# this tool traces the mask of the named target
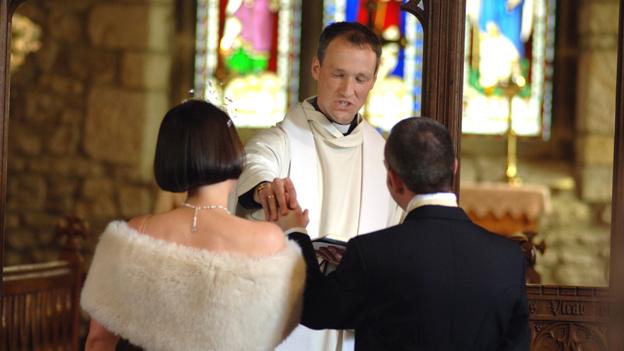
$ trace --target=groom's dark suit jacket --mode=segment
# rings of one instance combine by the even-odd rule
[[[479,350],[528,350],[530,337],[524,275],[524,259],[519,247],[516,243],[487,231],[471,222],[462,209],[455,207],[426,205],[411,211],[402,224],[351,239],[339,267],[327,276],[321,274],[308,236],[299,232],[289,235],[301,245],[308,265],[308,277],[301,323],[313,329],[355,329],[355,347],[356,351],[409,350]]]

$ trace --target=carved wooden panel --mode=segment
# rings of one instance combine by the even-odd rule
[[[532,333],[531,350],[558,351],[599,351],[608,350],[608,330],[612,305],[609,298],[607,288],[591,288],[556,286],[528,285],[527,290],[529,301],[530,323]]]

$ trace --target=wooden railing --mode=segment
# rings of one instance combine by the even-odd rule
[[[60,260],[49,262],[5,267],[3,277],[3,292],[1,305],[0,350],[10,351],[61,350],[77,351],[79,347],[80,331],[80,314],[79,297],[84,275],[82,258],[80,254],[81,242],[87,233],[86,227],[81,220],[73,217],[67,217],[59,222],[56,231],[57,237],[61,244]]]

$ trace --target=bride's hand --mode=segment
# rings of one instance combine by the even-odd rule
[[[309,222],[308,210],[303,210],[299,207],[294,208],[296,209],[289,210],[287,214],[285,215],[280,214],[278,218],[275,222],[283,231],[296,227],[300,227],[305,228]]]

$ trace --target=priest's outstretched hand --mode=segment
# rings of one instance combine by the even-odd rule
[[[290,210],[295,210],[299,207],[294,186],[290,178],[286,177],[287,178],[276,178],[271,182],[267,181],[263,182],[256,186],[253,197],[254,201],[262,205],[265,215],[265,219],[268,221],[277,221],[279,216],[286,216]]]

